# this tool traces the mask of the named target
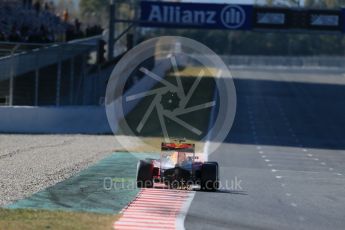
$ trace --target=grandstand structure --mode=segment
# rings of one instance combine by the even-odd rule
[[[73,25],[63,21],[53,13],[42,9],[38,12],[34,7],[24,7],[21,1],[0,1],[0,106],[53,106],[76,105],[102,105],[107,81],[113,66],[113,62],[105,63],[98,58],[105,55],[105,42],[99,42],[103,39],[102,35],[95,35],[90,37],[77,39],[73,36],[68,36],[75,40],[66,41],[66,32],[73,30]]]
[[[64,39],[64,35],[66,31],[70,25],[66,22],[63,22],[60,18],[53,13],[47,10],[31,8],[25,8],[22,4],[18,3],[11,1],[13,2],[0,2],[0,41],[19,42],[49,43],[50,42],[61,41]]]
[[[28,45],[24,44],[24,49],[19,45],[13,48],[17,48],[12,54],[0,57],[0,105],[21,106],[53,106],[76,105],[102,105],[103,103],[107,82],[114,65],[118,61],[120,54],[127,49],[120,42],[116,47],[115,53],[117,57],[109,62],[101,62],[97,60],[101,49],[104,53],[104,42],[100,42],[103,36],[99,35],[91,37],[58,44],[47,45],[29,50],[25,50]]]
[[[66,105],[97,105],[101,103],[105,93],[106,83],[112,69],[112,65],[102,65],[93,60],[97,52],[100,36],[93,37],[61,44],[56,44],[19,53],[14,54],[0,58],[0,105],[15,105],[42,106],[53,105],[57,106]]]

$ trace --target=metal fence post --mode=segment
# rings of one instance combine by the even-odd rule
[[[85,54],[83,54],[82,59],[82,68],[81,73],[82,71],[82,77],[81,81],[82,85],[81,93],[82,101],[82,105],[85,105],[86,101],[85,85],[86,81],[86,70],[87,64],[86,66],[87,59],[87,55]]]
[[[110,61],[113,59],[114,45],[114,33],[115,27],[114,29],[115,23],[114,24],[115,18],[115,2],[114,0],[110,0],[109,11],[109,30],[108,47],[108,61]]]
[[[138,36],[139,31],[138,31],[139,29],[137,25],[136,24],[133,30],[133,46],[137,46],[135,45],[137,44],[139,39],[138,38],[139,34]],[[139,7],[137,3],[138,3],[137,1],[133,1],[132,3],[134,6],[134,20],[139,20]]]
[[[74,104],[73,103],[74,89],[74,57],[72,57],[70,61],[70,105]]]
[[[10,74],[9,91],[9,105],[12,106],[13,106],[14,86],[15,65],[15,59],[14,55],[16,50],[20,47],[20,45],[16,45],[11,51],[11,58],[12,58]]]
[[[14,60],[14,58],[12,55],[12,63],[10,75],[9,90],[9,105],[12,106],[13,106],[13,101],[14,85],[14,62],[13,64]]]
[[[39,57],[38,53],[36,53],[35,74],[35,98],[34,105],[37,106],[38,106],[38,96],[39,90],[38,92],[39,86],[40,74],[40,70],[38,66],[39,61]]]
[[[37,106],[38,106],[39,89],[39,69],[36,63],[35,78],[35,100],[34,105]],[[37,61],[36,62],[37,64]]]
[[[59,54],[58,59],[57,72],[56,89],[56,106],[60,106],[60,94],[61,88],[60,90],[61,86],[61,76],[62,72],[61,70],[62,66],[61,59],[61,52],[59,49],[58,56]]]

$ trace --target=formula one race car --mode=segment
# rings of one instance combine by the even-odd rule
[[[160,159],[153,159],[139,160],[137,168],[137,187],[142,188],[149,188],[153,187],[154,182],[163,183],[170,188],[186,188],[195,185],[199,185],[202,190],[213,191],[219,189],[218,162],[204,162],[200,159],[201,157],[196,155],[195,150],[195,145],[193,144],[186,143],[182,140],[179,140],[174,143],[161,143],[161,150]]]

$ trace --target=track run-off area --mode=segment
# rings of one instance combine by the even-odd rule
[[[104,189],[104,177],[109,176],[117,183],[122,183],[121,178],[128,183],[134,183],[137,160],[147,156],[126,158],[126,152],[111,154],[111,148],[94,156],[88,154],[76,156],[73,161],[62,160],[55,154],[61,154],[61,148],[66,149],[70,142],[57,142],[52,140],[52,145],[43,147],[39,150],[30,147],[30,143],[24,148],[18,147],[19,151],[13,150],[1,153],[2,174],[16,178],[15,168],[20,168],[19,175],[26,175],[25,180],[15,179],[18,191],[25,191],[25,185],[32,189],[28,192],[17,194],[2,189],[2,204],[12,208],[25,207],[49,208],[67,210],[78,210],[114,213],[121,212],[122,217],[113,224],[116,229],[153,229],[153,227],[168,229],[320,229],[344,229],[345,223],[345,132],[345,71],[341,69],[315,68],[239,67],[231,68],[237,92],[237,111],[233,127],[225,141],[208,159],[219,162],[220,169],[221,189],[216,192],[188,191],[181,190],[151,189],[114,190],[108,194]],[[54,182],[46,183],[49,167],[45,167],[47,160],[39,157],[45,149],[50,152],[52,169],[56,161],[59,170],[53,170]],[[64,168],[72,168],[78,164],[82,166],[60,177],[55,177]],[[95,152],[86,142],[93,143],[89,138],[78,144],[78,151],[86,147]],[[128,160],[118,161],[116,154]],[[46,174],[35,174],[43,169]],[[3,179],[3,184],[12,184]],[[0,142],[1,146],[6,146],[5,142]],[[78,136],[81,140],[88,137]],[[19,157],[26,159],[25,164]],[[125,167],[131,171],[123,171]]]

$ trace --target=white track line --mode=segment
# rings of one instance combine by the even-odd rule
[[[188,212],[190,206],[194,198],[195,194],[195,192],[191,192],[189,195],[189,197],[184,203],[178,215],[177,214],[176,223],[176,229],[180,230],[184,230],[185,229],[184,224],[185,218]]]
[[[291,206],[296,207],[297,207],[297,204],[295,203],[291,203]]]

